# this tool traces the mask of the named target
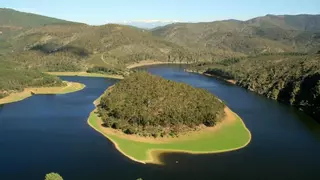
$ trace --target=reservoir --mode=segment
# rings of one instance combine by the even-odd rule
[[[105,89],[118,81],[113,79],[84,77],[60,77],[64,80],[79,82],[85,84],[86,88],[78,92],[62,95],[36,95],[19,102],[0,106],[0,180],[13,180],[28,179],[33,180],[44,179],[45,174],[52,172],[57,172],[66,180],[104,180],[108,179],[133,180],[140,178],[144,180],[177,179],[189,180],[202,179],[221,179],[225,180],[234,179],[258,180],[263,179],[281,180],[285,179],[296,180],[307,180],[320,179],[320,125],[314,120],[293,108],[261,96],[237,86],[229,84],[211,77],[185,72],[180,65],[158,65],[138,68],[174,81],[187,83],[195,87],[206,89],[220,98],[229,107],[242,118],[252,135],[252,139],[249,145],[242,149],[236,151],[217,154],[194,155],[179,153],[170,153],[162,154],[161,158],[166,165],[141,164],[131,161],[116,150],[111,142],[87,124],[88,115],[94,108],[93,101],[101,95]]]

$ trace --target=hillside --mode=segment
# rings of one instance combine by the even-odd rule
[[[0,8],[0,27],[5,27],[13,29],[29,28],[33,27],[37,27],[45,25],[54,24],[67,24],[74,23],[69,21],[68,21],[50,17],[29,13],[22,12],[11,9],[4,8]]]
[[[29,68],[35,68],[44,71],[82,71],[95,66],[119,70],[125,69],[126,65],[145,60],[172,61],[188,61],[180,57],[190,54],[185,49],[179,46],[152,36],[150,32],[140,29],[128,26],[112,24],[101,26],[92,26],[77,24],[72,25],[51,25],[34,28],[19,34],[11,39],[11,43],[13,47],[14,52],[7,55],[8,59],[18,62]]]
[[[59,78],[42,73],[38,71],[32,70],[28,70],[24,68],[21,68],[18,64],[10,62],[5,60],[0,55],[0,99],[14,92],[19,92],[23,90],[24,88],[29,87],[45,87],[60,86],[64,86],[63,82],[59,79]]]
[[[320,15],[290,15],[282,16],[268,15],[263,17],[259,17],[246,21],[230,20],[200,23],[177,23],[153,29],[152,31],[153,35],[163,38],[171,42],[184,46],[192,48],[201,48],[210,51],[226,51],[242,53],[248,55],[270,52],[289,52],[293,51],[306,52],[315,52],[320,46],[320,38],[319,34],[320,30]]]
[[[227,59],[217,64],[194,66],[193,70],[222,77],[226,79],[232,79],[236,80],[237,84],[250,90],[265,96],[299,108],[312,116],[319,121],[320,113],[320,55],[307,55],[295,53],[290,54],[269,54],[239,59]]]
[[[0,53],[4,53],[11,52],[12,50],[12,45],[10,39],[12,37],[18,34],[19,33],[31,28],[40,27],[45,25],[58,24],[74,24],[74,22],[67,21],[50,17],[43,16],[35,14],[22,12],[11,9],[4,8],[0,8]]]
[[[30,29],[19,34],[11,39],[12,48],[15,53],[9,53],[8,58],[20,63],[29,68],[35,68],[44,71],[82,71],[97,67],[107,69],[106,72],[118,72],[122,73],[127,65],[146,60],[152,60],[170,62],[185,62],[192,63],[202,61],[210,61],[216,59],[243,55],[232,52],[222,51],[211,52],[204,50],[187,48],[164,40],[158,37],[153,36],[150,31],[128,26],[113,24],[109,24],[101,26],[91,26],[80,24],[66,25],[49,25]]]
[[[245,22],[246,24],[263,28],[273,28],[277,27],[283,29],[289,30],[308,31],[320,31],[320,15],[312,15],[302,14],[300,15],[268,15],[261,17],[254,18]]]
[[[104,126],[120,130],[127,134],[136,134],[144,136],[173,136],[193,130],[201,125],[211,127],[221,120],[224,115],[224,104],[218,100],[215,96],[206,91],[201,89],[197,89],[185,84],[166,80],[160,77],[152,75],[146,72],[138,72],[131,75],[118,83],[102,96],[99,107],[99,113],[104,123]]]
[[[275,99],[287,102],[304,110],[310,114],[317,115],[318,111],[314,104],[318,101],[305,95],[303,88],[308,87],[304,85],[304,80],[308,75],[314,79],[318,78],[316,69],[318,56],[310,55],[319,52],[320,46],[319,15],[309,15],[281,16],[269,15],[252,19],[247,21],[229,20],[204,23],[176,23],[154,29],[150,31],[129,26],[113,24],[109,24],[101,26],[90,26],[85,24],[75,23],[37,15],[23,13],[8,9],[0,9],[0,26],[8,30],[0,33],[0,53],[3,64],[10,66],[12,68],[2,68],[1,72],[7,72],[2,77],[7,77],[11,72],[16,75],[0,80],[5,84],[18,84],[6,90],[2,90],[2,94],[6,94],[7,92],[32,85],[33,81],[24,82],[24,77],[20,74],[33,73],[30,77],[44,77],[40,72],[49,71],[59,72],[70,71],[85,71],[109,74],[128,75],[126,67],[131,64],[146,60],[152,60],[170,62],[185,62],[199,64],[201,69],[209,68],[203,65],[207,63],[220,63],[218,72],[228,76],[232,74],[239,84],[259,93]],[[267,54],[270,53],[282,53],[280,62],[278,55],[256,56],[258,54]],[[290,83],[300,84],[298,89],[286,88]],[[295,97],[298,90],[303,90],[303,95]],[[305,63],[309,71],[305,71],[301,65]],[[276,75],[272,74],[273,70],[282,72]],[[223,59],[234,59],[224,64]],[[54,82],[51,76],[47,76],[49,82]],[[23,81],[16,82],[11,78],[22,79]],[[311,88],[317,89],[315,80]],[[292,55],[284,52],[301,52]],[[216,72],[207,70],[210,74]],[[309,100],[309,104],[304,103]],[[295,73],[297,68],[299,72]]]

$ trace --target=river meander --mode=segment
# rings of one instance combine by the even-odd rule
[[[162,166],[149,164],[145,165],[134,162],[124,156],[114,148],[113,144],[87,124],[88,115],[94,108],[93,101],[101,95],[106,88],[118,81],[113,79],[82,77],[61,77],[65,80],[79,82],[85,84],[86,88],[78,92],[62,95],[36,95],[19,102],[4,105],[0,107],[0,180],[17,180],[24,179],[33,180],[44,179],[45,174],[51,172],[58,172],[67,180],[87,180],[122,179],[135,180],[140,177],[144,180],[171,179],[193,179],[251,179],[255,180],[266,179],[295,179],[300,180],[319,179],[320,175],[319,167],[320,153],[320,125],[310,118],[297,110],[244,89],[210,77],[184,72],[182,68],[176,65],[158,65],[141,68],[153,73],[175,81],[187,83],[195,87],[207,89],[221,99],[236,113],[242,118],[252,134],[252,141],[247,147],[236,151],[218,154],[194,155],[179,153],[171,153],[160,156],[166,165]]]

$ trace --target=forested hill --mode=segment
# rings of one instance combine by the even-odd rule
[[[27,67],[22,66],[20,62],[14,62],[12,58],[20,55],[14,51],[14,43],[19,34],[27,31],[32,28],[41,27],[48,25],[57,24],[64,25],[69,26],[67,25],[78,24],[72,22],[44,16],[28,13],[21,12],[11,9],[4,8],[0,8],[0,98],[4,97],[13,92],[21,91],[27,87],[41,87],[60,86],[64,85],[60,79],[56,77],[45,74],[35,69],[25,68]]]
[[[8,95],[13,92],[23,91],[22,90],[27,87],[42,87],[63,86],[64,84],[59,78],[45,74],[41,72],[34,70],[30,70],[23,68],[20,67],[19,64],[4,60],[0,55],[0,98],[2,98]]]
[[[272,14],[260,17],[257,17],[244,22],[246,23],[246,24],[263,28],[272,28],[277,27],[283,29],[289,30],[310,31],[320,31],[320,15],[310,15],[306,14],[294,15],[270,15]]]
[[[101,26],[91,26],[78,24],[68,25],[51,25],[34,28],[25,31],[10,39],[11,49],[14,53],[7,54],[7,57],[26,66],[38,69],[44,71],[84,71],[91,67],[96,66],[114,69],[124,69],[126,65],[145,60],[170,61],[188,61],[182,57],[187,57],[191,52],[180,46],[153,36],[149,31],[144,30],[133,27],[114,24],[109,24]]]
[[[117,83],[102,96],[98,111],[104,123],[104,126],[120,130],[127,134],[137,134],[143,136],[152,136],[156,137],[169,135],[174,136],[194,130],[202,125],[210,127],[214,126],[224,118],[224,104],[209,92],[205,90],[194,88],[189,85],[167,80],[157,76],[152,75],[146,72],[137,72]]]
[[[237,84],[250,90],[271,98],[294,106],[304,111],[312,116],[320,122],[320,55],[308,55],[296,53],[292,53],[288,54],[268,54],[244,58],[240,58],[226,59],[218,63],[195,66],[191,69],[222,77],[226,79],[233,79],[237,81]]]
[[[266,15],[268,16],[259,17],[246,21],[230,20],[199,23],[177,23],[153,29],[153,34],[180,45],[195,48],[201,48],[209,50],[222,51],[220,50],[242,53],[248,55],[270,52],[289,52],[293,51],[306,52],[316,52],[320,46],[320,15],[285,15],[281,16],[271,15]]]
[[[11,51],[12,44],[11,43],[11,38],[14,36],[31,28],[39,27],[47,25],[58,24],[63,24],[67,25],[71,24],[75,24],[74,22],[43,16],[35,14],[22,12],[11,9],[5,8],[0,8],[0,54]]]

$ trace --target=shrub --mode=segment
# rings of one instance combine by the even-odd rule
[[[57,173],[52,173],[54,172],[47,174],[46,173],[45,180],[63,180],[63,178]]]

